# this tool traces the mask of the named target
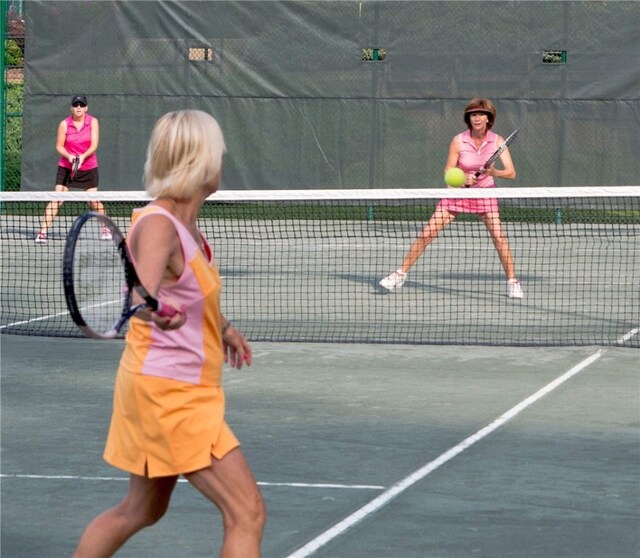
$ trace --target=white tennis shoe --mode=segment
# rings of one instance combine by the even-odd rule
[[[388,276],[382,279],[379,283],[380,285],[388,290],[393,290],[402,287],[406,279],[406,273],[399,269],[394,272]]]
[[[112,235],[110,231],[107,227],[103,227],[101,231],[101,239],[106,241],[108,240],[112,240]]]
[[[46,243],[48,239],[46,233],[39,232],[35,239],[35,243]]]
[[[519,281],[516,279],[509,279],[507,286],[507,294],[509,298],[523,299],[524,294]]]

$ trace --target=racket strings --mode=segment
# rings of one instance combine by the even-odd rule
[[[120,318],[124,304],[128,296],[122,262],[117,245],[113,240],[104,239],[102,223],[97,219],[89,219],[84,225],[78,235],[75,248],[73,270],[75,297],[81,314],[88,327],[97,332],[108,332]]]

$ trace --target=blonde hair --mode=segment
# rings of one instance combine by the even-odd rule
[[[151,197],[169,196],[178,199],[189,199],[200,192],[213,181],[220,172],[222,164],[222,157],[226,149],[222,132],[218,123],[211,115],[199,110],[184,110],[167,113],[158,120],[152,132],[148,147],[144,169],[144,184],[147,192]]]

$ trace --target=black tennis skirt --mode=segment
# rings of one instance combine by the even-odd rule
[[[62,185],[71,188],[86,190],[93,188],[98,188],[99,182],[99,176],[98,167],[85,171],[77,171],[73,181],[70,179],[71,169],[60,166],[58,166],[56,178],[56,184]]]

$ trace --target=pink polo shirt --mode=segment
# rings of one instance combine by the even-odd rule
[[[466,174],[478,171],[493,154],[497,148],[497,135],[491,131],[487,131],[485,140],[479,149],[476,148],[472,140],[470,131],[468,130],[458,135],[460,146],[459,156],[457,166],[463,170]],[[475,187],[481,188],[494,187],[495,183],[492,176],[481,174],[476,183]]]
[[[82,154],[88,150],[91,144],[91,136],[93,117],[87,113],[84,120],[83,126],[78,130],[71,116],[66,118],[66,130],[65,147],[70,154],[74,155],[78,155]],[[79,170],[85,171],[93,169],[98,167],[98,160],[95,152],[84,161]],[[59,160],[58,165],[67,168],[73,167],[66,158],[62,157]]]
[[[459,156],[456,166],[462,169],[465,174],[478,171],[497,149],[497,135],[491,131],[487,131],[485,140],[478,150],[472,142],[470,129],[456,136],[460,144]],[[442,199],[438,206],[452,213],[471,213],[482,214],[499,212],[498,200],[494,198],[485,198],[481,199]],[[473,188],[492,188],[496,186],[492,176],[481,174]]]

